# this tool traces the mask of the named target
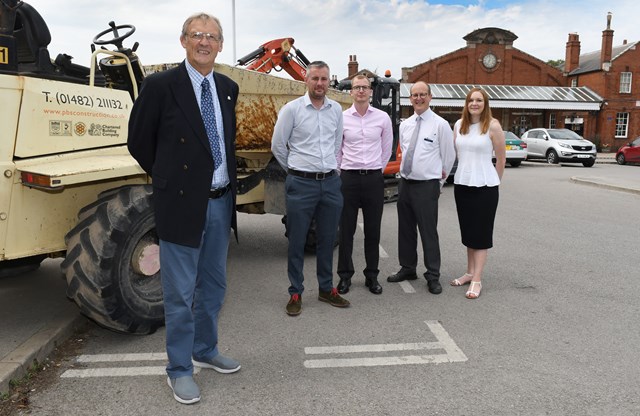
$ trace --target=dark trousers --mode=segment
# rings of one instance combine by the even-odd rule
[[[288,175],[285,182],[286,196],[288,247],[288,276],[290,281],[289,294],[302,294],[304,290],[303,281],[304,248],[308,232],[312,219],[316,219],[317,261],[316,272],[319,286],[319,290],[327,292],[333,288],[333,250],[343,202],[341,191],[341,180],[339,175],[334,175],[323,180],[311,179]]]
[[[339,251],[337,272],[340,278],[351,278],[355,272],[352,258],[354,234],[357,226],[358,210],[362,209],[364,229],[364,246],[366,266],[363,272],[366,278],[377,278],[378,274],[380,233],[381,223],[384,204],[384,179],[382,171],[362,175],[355,171],[343,171],[341,175],[342,183],[342,193],[344,201],[340,224]]]
[[[440,194],[440,183],[438,179],[423,181],[400,179],[397,205],[398,219],[398,248],[400,265],[404,268],[415,270],[417,266],[417,231],[419,231],[423,248],[424,260],[427,270],[425,274],[426,280],[438,280],[440,275],[440,268],[441,260],[438,234],[437,230],[438,214],[438,202]]]

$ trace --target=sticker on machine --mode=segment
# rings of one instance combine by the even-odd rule
[[[72,121],[53,120],[49,120],[49,136],[72,136]]]

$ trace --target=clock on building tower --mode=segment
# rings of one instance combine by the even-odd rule
[[[482,59],[482,62],[485,68],[489,69],[493,69],[496,66],[497,62],[497,58],[494,54],[489,52],[489,53],[485,54]]]

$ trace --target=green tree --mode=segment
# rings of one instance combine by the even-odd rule
[[[558,59],[554,60],[548,60],[546,63],[551,66],[558,68],[562,68],[564,66],[565,62],[565,60],[563,59]]]

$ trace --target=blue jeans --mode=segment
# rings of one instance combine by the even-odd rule
[[[312,219],[316,220],[317,258],[317,278],[320,291],[329,292],[333,287],[333,251],[343,203],[343,197],[341,191],[341,180],[339,175],[334,175],[323,180],[309,179],[288,175],[285,182],[287,218],[287,229],[289,242],[288,251],[288,276],[290,281],[289,294],[302,294],[304,290],[303,280],[304,248],[308,232]]]
[[[167,371],[170,378],[193,375],[192,357],[198,361],[210,359],[218,355],[218,315],[223,303],[226,289],[226,265],[231,225],[232,195],[228,192],[223,197],[209,200],[206,220],[200,248],[193,248],[160,240],[160,258],[165,314],[166,336],[166,347],[169,360]]]

